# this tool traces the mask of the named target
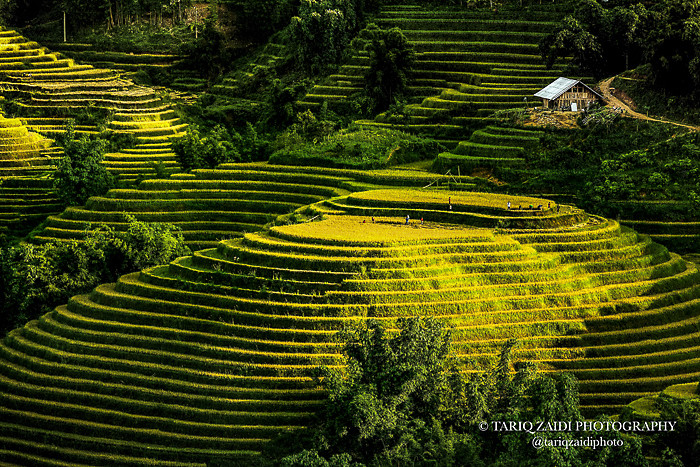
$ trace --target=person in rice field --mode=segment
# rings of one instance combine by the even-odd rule
[[[405,224],[408,225],[410,220],[410,216],[411,215],[407,214],[405,220]]]
[[[510,210],[511,208],[511,203],[509,200],[507,203],[507,209]]]

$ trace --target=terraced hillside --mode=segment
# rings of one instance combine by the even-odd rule
[[[690,203],[670,200],[668,201],[619,201],[615,203],[622,212],[622,223],[648,235],[655,241],[663,244],[669,248],[680,253],[700,253],[700,223],[696,220],[698,216],[687,213],[692,212]]]
[[[625,408],[624,419],[641,420],[662,420],[661,417],[659,404],[666,402],[680,402],[694,399],[698,399],[699,395],[697,382],[688,383],[669,386],[656,395],[641,398],[632,402]]]
[[[175,77],[169,87],[182,92],[200,93],[204,91],[207,83],[205,79],[201,78],[198,73],[192,70],[178,69],[177,65],[182,62],[183,57],[175,53],[151,52],[144,51],[130,52],[97,49],[94,44],[56,42],[46,44],[48,48],[80,62],[97,67],[118,70],[128,73],[134,73],[143,70],[153,73],[167,72]]]
[[[325,213],[321,221],[282,226],[230,240],[159,267],[124,276],[115,284],[106,284],[9,334],[0,346],[1,462],[37,465],[52,462],[109,465],[180,465],[253,462],[259,450],[277,434],[303,427],[324,398],[308,376],[316,364],[341,365],[333,332],[371,316],[391,325],[397,317],[416,314],[440,316],[453,326],[457,349],[471,370],[493,359],[503,341],[514,336],[522,340],[519,356],[536,360],[546,371],[572,371],[580,380],[585,413],[614,412],[636,397],[657,392],[670,384],[697,380],[697,323],[700,283],[697,267],[614,222],[545,200],[490,194],[391,189],[362,192],[312,205],[310,212]]]
[[[25,233],[49,214],[57,214],[62,207],[54,195],[51,181],[44,176],[53,169],[55,158],[61,156],[60,148],[51,147],[51,141],[27,129],[19,119],[7,119],[0,115],[0,232],[20,235]]]
[[[194,170],[192,174],[180,174],[167,179],[145,180],[136,189],[115,189],[100,197],[91,198],[85,207],[70,207],[59,215],[49,217],[46,228],[33,240],[44,241],[52,239],[81,239],[89,225],[106,224],[117,230],[127,229],[125,214],[133,215],[137,220],[168,222],[181,228],[186,242],[193,249],[214,247],[222,239],[242,236],[247,232],[261,230],[264,225],[301,207],[324,199],[345,195],[350,192],[380,186],[404,185],[420,187],[433,183],[461,182],[460,189],[474,188],[468,177],[450,177],[409,170],[363,171],[317,168],[300,168],[256,163],[252,164],[221,164],[217,170]]]
[[[521,170],[526,168],[527,160],[525,156],[528,149],[539,144],[540,139],[544,134],[542,130],[519,128],[511,128],[491,125],[483,129],[475,131],[467,141],[462,141],[452,150],[439,154],[434,163],[433,168],[439,172],[458,167],[460,171],[466,174],[472,173],[476,168],[486,168],[497,174],[509,169],[514,170]]]
[[[49,51],[35,42],[30,41],[11,30],[0,30],[0,81],[4,95],[13,98],[24,123],[32,130],[49,137],[61,132],[66,121],[89,108],[102,109],[108,113],[108,128],[118,133],[129,133],[136,136],[138,143],[133,149],[120,153],[108,154],[105,158],[105,164],[110,172],[126,180],[153,174],[155,161],[162,162],[166,171],[174,172],[178,170],[174,155],[170,149],[169,140],[182,135],[185,126],[170,107],[152,89],[138,86],[128,79],[122,79],[112,69],[102,69],[80,64]],[[80,132],[97,132],[96,126],[88,125],[76,128]]]
[[[241,98],[246,97],[251,87],[251,83],[263,76],[275,72],[275,68],[280,64],[284,63],[287,45],[271,41],[262,48],[259,54],[255,54],[254,59],[247,62],[239,68],[223,77],[219,83],[214,85],[209,89],[208,93],[224,101],[228,98],[233,97]]]
[[[47,44],[50,49],[65,55],[82,63],[90,64],[94,67],[125,71],[135,71],[141,69],[149,69],[157,70],[171,67],[182,58],[176,54],[160,53],[146,53],[122,52],[111,50],[97,50],[93,44],[89,44],[70,42],[56,42]]]
[[[505,10],[495,13],[489,10],[429,10],[414,6],[385,6],[377,20],[382,27],[400,27],[417,53],[410,86],[411,101],[405,110],[408,120],[400,123],[410,129],[456,144],[474,130],[493,122],[492,113],[497,110],[525,106],[525,97],[532,102],[532,95],[562,74],[566,63],[558,63],[549,71],[542,64],[537,45],[540,39],[555,27],[562,14],[545,10],[519,11]],[[344,103],[352,94],[361,91],[369,59],[366,52],[357,52],[347,65],[342,66],[337,74],[331,75],[328,83],[314,87],[299,104],[309,108],[319,107],[324,100],[330,105]],[[362,120],[361,124],[370,126],[391,126],[390,122],[379,116],[376,121]]]

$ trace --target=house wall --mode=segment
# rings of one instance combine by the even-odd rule
[[[569,110],[571,109],[571,104],[576,102],[578,111],[582,111],[594,103],[598,100],[597,96],[584,87],[579,85],[573,87],[558,98],[544,104],[546,108]]]

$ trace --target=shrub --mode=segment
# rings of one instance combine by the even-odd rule
[[[49,311],[54,307],[67,301],[73,295],[87,292],[100,283],[116,280],[121,274],[164,263],[190,252],[184,244],[182,234],[169,225],[138,222],[132,217],[127,217],[129,226],[126,232],[118,233],[107,227],[101,227],[87,232],[83,241],[55,241],[42,246],[27,244],[0,249],[0,327],[6,329],[18,325]]]
[[[292,40],[296,47],[300,65],[305,69],[313,74],[318,74],[330,65],[339,63],[349,42],[350,33],[355,29],[356,21],[354,6],[352,1],[334,0],[302,0],[299,8],[298,15],[293,17],[289,27]]]
[[[355,168],[359,169],[383,167],[432,158],[441,150],[442,146],[433,140],[421,138],[398,131],[379,129],[375,130],[350,128],[339,132],[327,137],[322,141],[307,142],[300,138],[293,140],[294,134],[285,136],[285,140],[277,141],[285,143],[285,147],[275,152],[270,158],[270,163],[286,165],[314,165],[326,167]]]
[[[185,170],[204,168],[213,168],[219,164],[227,162],[246,162],[264,160],[269,154],[269,141],[259,137],[252,125],[248,123],[243,134],[239,133],[234,129],[227,130],[223,127],[218,125],[203,135],[197,125],[188,126],[185,136],[173,142],[172,146],[178,161]]]

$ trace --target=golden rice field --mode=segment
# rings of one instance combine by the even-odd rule
[[[496,210],[506,211],[510,201],[512,210],[523,209],[537,209],[540,205],[549,209],[556,208],[556,203],[550,200],[524,196],[486,193],[467,192],[461,193],[447,193],[428,189],[418,190],[386,189],[361,192],[353,194],[351,198],[357,200],[388,202],[404,204],[417,203],[427,206],[448,207],[452,204],[453,210],[467,210],[477,208],[490,208]]]
[[[421,224],[419,219],[410,220],[407,225],[404,218],[394,217],[339,216],[329,216],[317,222],[272,227],[271,232],[280,237],[289,238],[302,242],[308,242],[324,244],[346,245],[347,250],[362,251],[368,248],[408,244],[437,242],[449,240],[457,241],[462,238],[466,241],[472,241],[476,238],[485,238],[493,240],[493,232],[488,229],[466,229],[462,226],[436,224],[432,223]]]

